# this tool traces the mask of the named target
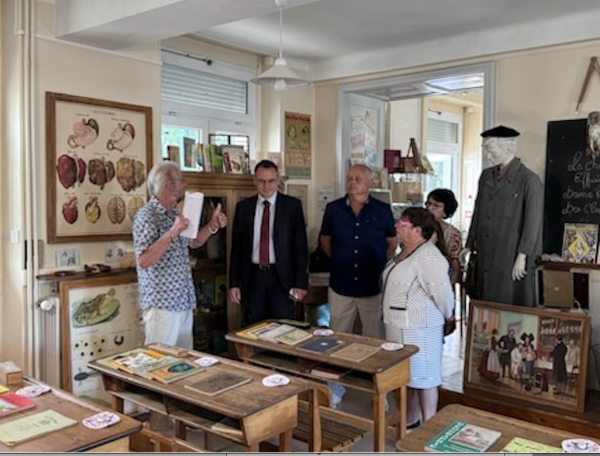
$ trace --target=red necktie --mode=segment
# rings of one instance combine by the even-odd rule
[[[269,227],[270,211],[269,209],[270,205],[269,201],[263,201],[264,206],[261,226],[260,235],[259,256],[259,260],[260,266],[269,266]]]

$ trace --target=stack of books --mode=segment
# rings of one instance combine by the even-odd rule
[[[187,360],[168,355],[163,354],[153,350],[139,348],[99,360],[98,363],[116,368],[123,371],[149,379],[153,379],[167,384],[204,370],[201,367]]]
[[[274,323],[262,323],[238,332],[236,334],[240,336],[255,340],[258,339],[276,343],[282,343],[290,345],[295,345],[313,337],[312,333],[288,324]]]

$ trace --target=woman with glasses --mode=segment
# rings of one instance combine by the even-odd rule
[[[451,318],[455,303],[454,296],[448,273],[449,263],[434,243],[430,241],[435,230],[436,218],[424,208],[407,208],[396,225],[397,237],[402,248],[399,254],[389,261],[382,275],[383,316],[385,325],[386,339],[405,344],[417,345],[419,352],[411,357],[411,378],[408,384],[407,427],[412,429],[436,414],[439,396],[438,388],[441,384],[442,344],[443,326],[446,320]]]
[[[450,189],[434,189],[429,194],[425,206],[427,210],[433,214],[440,225],[449,259],[451,268],[451,281],[453,285],[460,280],[461,270],[459,259],[459,254],[462,249],[462,240],[460,230],[444,220],[453,216],[458,207],[458,203],[454,194]]]

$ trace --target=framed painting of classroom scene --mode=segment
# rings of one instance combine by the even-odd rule
[[[502,397],[522,405],[533,403],[555,408],[583,412],[585,404],[585,390],[590,330],[590,318],[588,314],[546,309],[533,308],[471,300],[465,360],[464,379],[464,391],[474,395],[481,393],[487,397]]]

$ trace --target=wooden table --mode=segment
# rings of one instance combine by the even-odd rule
[[[76,425],[59,430],[13,446],[7,446],[0,442],[0,453],[13,452],[33,453],[40,452],[50,452],[54,453],[69,452],[129,452],[129,435],[139,432],[142,427],[140,422],[124,415],[120,415],[121,421],[114,425],[103,429],[95,430],[89,429],[82,424],[82,420],[107,409],[85,401],[60,389],[52,389],[52,391],[31,399],[37,404],[34,408],[0,418],[0,424],[48,410],[53,410],[67,417],[79,421]],[[27,378],[25,384],[43,384]]]
[[[505,416],[457,404],[450,404],[441,409],[436,415],[408,435],[405,439],[399,440],[396,444],[396,451],[413,453],[425,451],[424,445],[455,421],[460,421],[499,431],[503,434],[498,440],[487,452],[500,452],[512,438],[519,437],[560,448],[562,440],[572,438],[587,438],[587,437]]]
[[[319,353],[298,349],[303,343],[294,346],[257,339],[250,339],[230,332],[225,339],[234,343],[239,357],[246,362],[267,367],[320,382],[334,382],[344,386],[373,394],[374,451],[385,451],[386,422],[385,409],[385,397],[388,392],[396,392],[395,396],[399,417],[396,429],[396,439],[402,439],[406,433],[406,403],[407,391],[406,386],[410,379],[410,357],[419,350],[416,346],[406,345],[401,351],[381,351],[360,362],[349,361],[329,356],[352,343],[358,343],[378,347],[385,341],[352,334],[336,333],[334,337],[344,342],[341,346],[325,353]],[[307,367],[316,363],[326,364],[351,369],[351,372],[338,379],[328,380],[312,375]],[[309,442],[309,450],[319,452],[320,442],[313,440]],[[317,440],[318,433],[313,428],[313,434]],[[313,422],[317,420],[318,416],[313,418]],[[318,329],[314,327],[307,331]]]
[[[291,451],[292,431],[297,425],[298,394],[310,389],[308,382],[293,378],[287,386],[270,388],[262,385],[262,379],[274,372],[223,358],[210,355],[217,358],[220,362],[197,373],[168,384],[124,372],[101,364],[96,361],[88,363],[89,367],[101,372],[106,390],[112,395],[112,405],[115,410],[122,411],[126,400],[174,419],[176,424],[176,433],[178,438],[185,438],[185,427],[190,426],[228,439],[244,445],[246,451],[259,452],[259,443],[275,436],[279,436],[279,450],[287,452]],[[250,382],[215,396],[210,396],[194,392],[183,385],[200,381],[204,375],[220,372],[229,372],[252,378]],[[226,417],[238,422],[241,431],[225,426],[214,427],[216,423]],[[207,354],[193,351],[185,358],[192,361]]]

